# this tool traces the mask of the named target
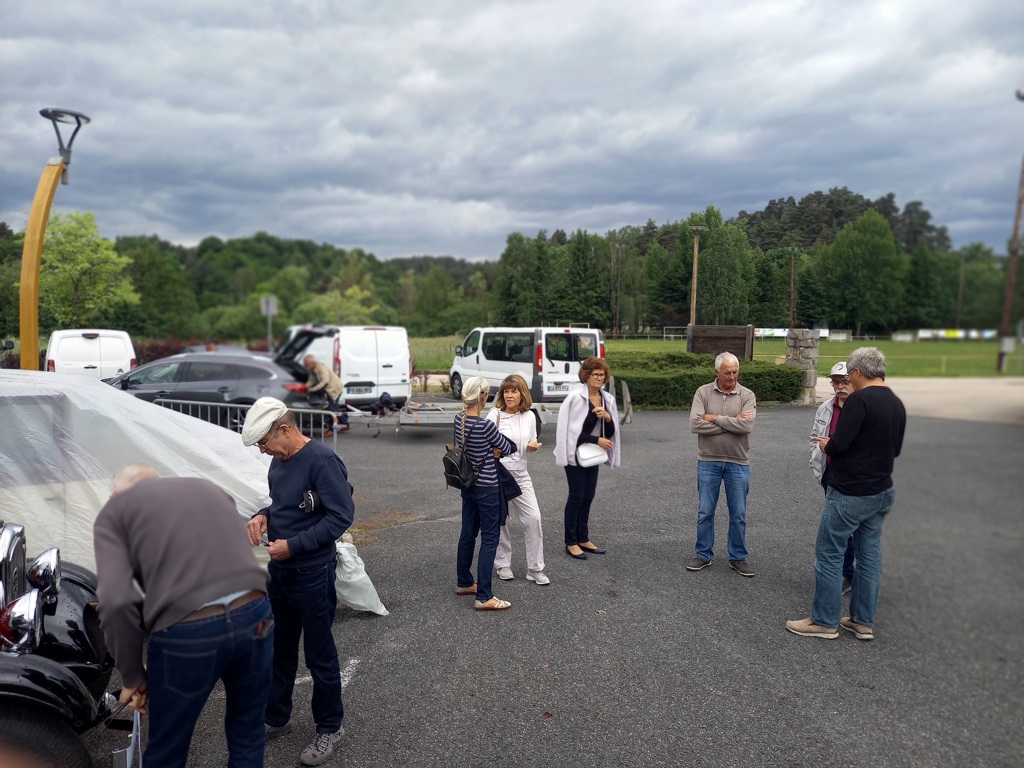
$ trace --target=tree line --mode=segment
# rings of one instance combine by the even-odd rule
[[[93,215],[87,211],[53,216],[48,224],[39,281],[41,333],[62,327],[117,327],[135,336],[251,340],[266,338],[266,319],[260,315],[260,296],[276,295],[280,313],[272,320],[275,335],[294,322],[401,324],[417,337],[462,333],[477,324],[527,325],[587,322],[614,335],[685,325],[689,320],[694,238],[699,237],[696,314],[697,324],[751,324],[762,327],[846,327],[860,334],[921,327],[997,328],[1000,324],[1006,261],[978,242],[953,251],[948,233],[917,200],[899,208],[892,194],[873,201],[842,187],[795,198],[772,200],[762,211],[741,212],[728,221],[712,206],[678,221],[629,226],[599,234],[583,230],[509,234],[499,260],[474,262],[448,257],[418,256],[381,261],[365,250],[277,237],[261,232],[246,238],[206,238],[194,247],[179,246],[154,236],[101,237]],[[17,336],[22,235],[0,221],[0,336]]]

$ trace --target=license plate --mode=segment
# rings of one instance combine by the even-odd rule
[[[554,385],[550,385],[548,388],[548,391],[555,392],[568,392],[569,388],[569,384],[558,384]]]
[[[348,394],[367,394],[371,392],[371,387],[348,387],[346,390]]]

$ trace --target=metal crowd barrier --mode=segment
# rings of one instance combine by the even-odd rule
[[[187,400],[165,399],[155,399],[153,403],[226,428],[240,434],[248,411],[251,405],[247,404],[235,404],[215,403]],[[333,423],[333,413],[327,410],[307,408],[288,408],[295,416],[297,426],[304,435],[319,439],[324,439],[325,430],[330,428]],[[337,453],[338,449],[338,433],[335,429],[330,437],[331,448]]]

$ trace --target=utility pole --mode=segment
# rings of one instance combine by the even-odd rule
[[[691,229],[694,230],[693,258],[692,265],[689,326],[694,326],[696,317],[696,306],[697,286],[699,251],[699,242],[700,234],[706,227],[699,225],[691,225]]]
[[[1015,347],[1015,337],[1010,336],[1011,321],[1016,283],[1016,275],[1018,255],[1020,243],[1020,234],[1022,211],[1024,207],[1024,159],[1022,159],[1021,173],[1019,185],[1012,237],[1009,250],[1003,313],[1000,334],[1000,346],[997,364],[997,372],[1003,372],[1006,355]],[[1024,101],[1024,89],[1017,89],[1016,94],[1017,99]]]

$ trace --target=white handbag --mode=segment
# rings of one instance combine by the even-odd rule
[[[590,467],[599,465],[608,462],[609,457],[608,451],[595,443],[584,443],[577,446],[576,453],[576,460],[577,466],[584,467]],[[604,438],[604,420],[601,418],[601,437]]]
[[[608,451],[594,443],[583,443],[577,447],[576,454],[576,460],[577,466],[584,467],[591,467],[608,462]]]

